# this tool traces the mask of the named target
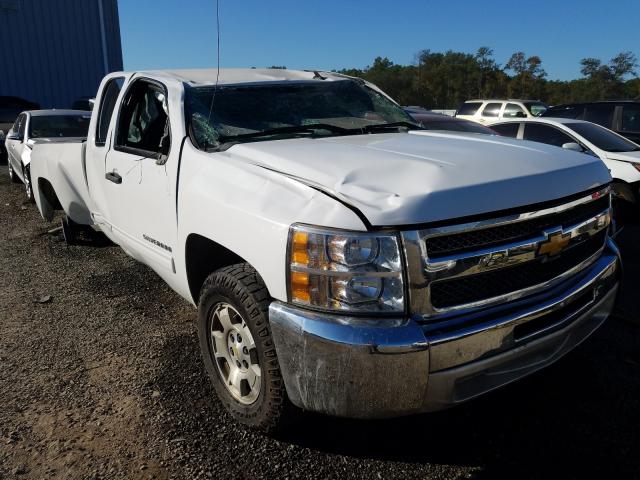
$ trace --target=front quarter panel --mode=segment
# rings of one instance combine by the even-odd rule
[[[366,230],[363,224],[356,214],[339,202],[316,190],[283,175],[239,159],[233,155],[233,147],[226,152],[206,153],[196,149],[187,138],[185,143],[180,172],[178,202],[178,243],[180,250],[176,255],[176,267],[185,273],[185,244],[189,234],[198,234],[216,242],[237,254],[252,265],[262,277],[272,297],[283,301],[287,299],[285,266],[288,235],[290,225],[297,222],[354,230]]]

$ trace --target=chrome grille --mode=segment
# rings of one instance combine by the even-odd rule
[[[593,193],[586,194],[580,198],[535,211],[463,224],[402,233],[409,264],[411,311],[427,317],[450,315],[507,302],[551,288],[574,275],[595,261],[603,250],[611,217],[609,187]]]
[[[514,266],[460,278],[435,282],[431,286],[431,302],[434,308],[441,309],[461,304],[467,304],[525,289],[551,280],[559,276],[586,261],[603,248],[606,231],[602,231],[569,249],[561,255],[546,262],[529,261]]]
[[[425,240],[427,251],[431,257],[450,255],[480,248],[486,248],[503,243],[518,241],[538,234],[546,229],[558,226],[568,228],[592,217],[608,208],[609,200],[607,196],[603,196],[595,200],[558,213],[489,228],[482,228],[460,233],[430,237]]]

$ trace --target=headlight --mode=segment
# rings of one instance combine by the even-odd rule
[[[345,311],[374,313],[379,312],[404,313],[404,289],[398,235],[390,233],[367,233],[335,231],[299,225],[295,225],[290,228],[289,243],[289,299],[293,303],[331,311]]]

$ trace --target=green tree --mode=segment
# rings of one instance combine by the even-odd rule
[[[365,79],[376,84],[403,105],[418,105],[435,109],[447,109],[456,108],[466,100],[477,97],[484,98],[525,97],[539,99],[554,104],[617,98],[640,99],[640,79],[635,78],[638,65],[635,55],[630,52],[621,52],[604,65],[598,58],[584,58],[580,63],[583,78],[568,81],[548,80],[540,56],[528,56],[523,52],[515,52],[503,67],[496,62],[491,48],[485,46],[480,48],[473,54],[452,51],[436,52],[427,49],[417,52],[413,65],[398,65],[386,57],[376,57],[371,65],[363,69],[355,68],[341,70],[340,73]]]
[[[636,69],[638,65],[636,56],[631,52],[621,52],[610,60],[609,64],[603,64],[600,59],[590,57],[580,60],[581,72],[585,78],[584,86],[585,88],[585,96],[594,100],[604,100],[617,98],[625,95],[625,79],[629,76],[636,75]]]
[[[496,92],[500,90],[500,67],[493,58],[494,50],[488,47],[480,47],[476,52],[475,56],[478,67],[478,98],[488,98],[496,95]]]
[[[526,57],[524,52],[519,51],[514,53],[505,65],[505,70],[514,72],[515,74],[511,79],[509,83],[509,96],[524,98],[539,98],[544,89],[544,80],[546,73],[542,66],[542,61],[539,56],[535,56]]]

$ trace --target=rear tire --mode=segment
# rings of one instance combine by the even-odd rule
[[[223,268],[211,274],[205,281],[200,293],[198,320],[198,328],[201,350],[205,366],[220,401],[229,413],[241,424],[270,433],[282,429],[290,420],[295,411],[288,399],[268,321],[268,308],[271,300],[266,287],[256,270],[248,264],[242,263]]]

